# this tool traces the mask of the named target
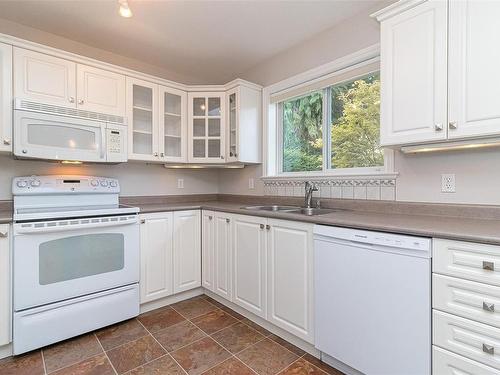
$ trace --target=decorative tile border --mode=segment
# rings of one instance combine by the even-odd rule
[[[292,177],[288,178],[284,177],[278,177],[274,178],[268,177],[263,178],[265,195],[280,196],[304,196],[304,185],[306,181],[310,181],[318,187],[319,191],[315,193],[315,197],[322,198],[352,199],[373,200],[395,200],[396,180],[396,174],[392,175],[385,175],[378,177],[371,176],[363,177],[318,177],[304,178]]]

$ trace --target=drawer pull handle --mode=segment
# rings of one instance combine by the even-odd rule
[[[490,312],[494,312],[495,310],[495,305],[492,303],[490,303],[483,301],[483,310],[489,311]]]
[[[488,354],[494,355],[494,346],[486,344],[483,343],[482,348],[483,352],[487,353]]]
[[[483,261],[482,264],[482,268],[485,270],[494,271],[494,262],[487,261]]]

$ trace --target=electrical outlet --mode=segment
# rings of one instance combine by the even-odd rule
[[[179,189],[183,189],[184,187],[184,180],[182,179],[178,179],[177,182],[177,186]]]
[[[443,174],[441,175],[442,179],[442,192],[447,193],[455,193],[455,174]]]
[[[251,189],[255,189],[255,187],[254,178],[249,178],[248,181],[248,188]]]

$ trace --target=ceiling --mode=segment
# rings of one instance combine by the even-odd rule
[[[124,56],[133,58],[193,78],[191,83],[208,84],[226,83],[273,56],[374,5],[373,0],[287,1],[155,1],[128,0],[134,16],[128,20],[118,15],[118,2],[113,0],[63,0],[9,1],[1,0],[0,5],[0,17]]]

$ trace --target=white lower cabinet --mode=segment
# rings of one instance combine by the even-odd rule
[[[171,295],[173,291],[172,264],[173,246],[172,236],[173,232],[173,212],[166,212],[164,213],[158,213],[141,215],[141,229],[140,233],[141,239],[141,278],[140,283],[141,299],[141,303],[148,302]]]
[[[267,243],[266,228],[266,224],[267,220],[265,218],[242,215],[235,215],[233,226],[233,302],[260,317],[266,318],[266,252]]]
[[[11,340],[11,282],[10,273],[11,275],[10,258],[10,247],[9,224],[2,224],[0,227],[0,346],[8,344]]]
[[[213,259],[214,263],[214,292],[219,295],[229,300],[232,298],[232,262],[232,215],[221,212],[215,212],[214,219],[214,228],[213,232],[214,246],[214,255]]]
[[[200,238],[201,234],[200,215],[199,210],[189,211],[168,212],[145,214],[140,215],[141,223],[141,275],[140,279],[141,303],[150,302],[180,292],[199,287],[201,282],[201,243]]]
[[[432,373],[435,375],[500,375],[500,371],[490,367],[469,359],[448,351],[435,346],[434,346],[432,351],[433,361]]]
[[[201,214],[202,228],[202,241],[201,245],[202,249],[202,268],[201,272],[202,278],[202,286],[210,291],[214,291],[214,218],[214,212],[203,210]]]
[[[311,343],[314,343],[313,309],[313,225],[301,222],[295,222],[269,219],[267,224],[268,232],[268,254],[267,258],[268,270],[268,304],[268,320],[278,326]]]
[[[201,222],[199,209],[189,211],[178,211],[173,214],[174,219],[173,240],[173,268],[174,286],[173,284],[174,293],[185,291],[201,286]]]

